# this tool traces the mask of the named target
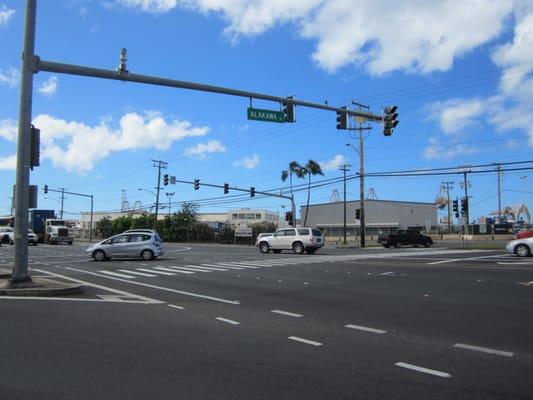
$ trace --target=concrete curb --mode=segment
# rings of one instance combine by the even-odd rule
[[[81,285],[69,284],[45,278],[32,278],[31,281],[17,283],[13,283],[6,279],[0,279],[0,295],[3,296],[46,297],[70,295],[80,293],[82,289]]]

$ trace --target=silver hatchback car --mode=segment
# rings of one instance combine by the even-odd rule
[[[96,261],[103,261],[112,258],[140,258],[147,261],[154,259],[164,254],[160,237],[157,233],[143,232],[133,232],[129,233],[125,233],[114,236],[93,245],[86,249],[85,253]]]

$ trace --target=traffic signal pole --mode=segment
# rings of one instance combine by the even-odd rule
[[[29,202],[30,127],[32,114],[32,105],[34,62],[36,11],[36,0],[26,0],[24,36],[21,75],[21,84],[19,106],[19,117],[17,147],[16,184],[15,199],[15,217],[14,250],[12,274],[10,280],[10,284],[22,283],[31,281],[28,266],[28,238],[29,220],[28,216]]]
[[[158,169],[158,174],[156,192],[156,200],[155,215],[155,219],[153,229],[157,231],[157,222],[159,206],[159,198],[161,187],[160,188],[161,180],[161,168],[166,169],[168,164],[169,163],[159,160],[152,160],[154,159],[150,160],[153,162],[153,167],[159,168]]]

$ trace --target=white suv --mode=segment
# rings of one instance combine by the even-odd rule
[[[316,228],[289,228],[279,230],[271,236],[261,238],[258,244],[259,249],[261,253],[269,253],[271,249],[275,253],[279,253],[283,250],[292,250],[297,254],[302,254],[305,250],[308,254],[312,254],[318,249],[324,246],[324,238],[320,230]]]

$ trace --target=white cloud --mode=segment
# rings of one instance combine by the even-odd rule
[[[260,156],[254,153],[251,157],[244,157],[242,160],[236,161],[233,164],[234,167],[242,167],[246,169],[253,169],[258,166],[260,162]]]
[[[15,13],[15,9],[9,9],[4,5],[3,5],[0,10],[0,27],[4,26],[8,26],[7,25]]]
[[[433,103],[427,107],[431,116],[430,118],[438,120],[441,130],[447,134],[458,134],[463,132],[465,128],[470,127],[476,124],[476,118],[483,114],[485,105],[483,100],[478,99],[454,99],[446,101]]]
[[[322,171],[325,171],[323,172],[338,170],[342,165],[346,164],[346,160],[344,156],[345,155],[335,155],[331,160],[325,161],[319,163],[321,167]]]
[[[135,113],[128,113],[120,118],[117,129],[111,128],[106,120],[95,126],[91,126],[75,121],[67,121],[44,114],[39,115],[33,120],[33,124],[41,130],[41,158],[51,160],[54,166],[64,168],[69,171],[84,173],[91,170],[97,162],[107,157],[113,152],[154,148],[160,150],[167,150],[174,141],[178,141],[186,137],[203,136],[210,130],[206,127],[193,127],[188,121],[166,121],[163,117],[153,114],[149,116]]]
[[[424,159],[429,160],[449,160],[455,158],[459,156],[473,154],[479,152],[479,149],[461,144],[445,143],[441,143],[435,138],[430,138],[430,144],[424,150],[422,155]]]
[[[206,14],[213,12],[221,15],[227,22],[224,32],[233,42],[241,36],[253,36],[258,35],[277,25],[290,23],[296,26],[302,37],[315,40],[317,44],[312,57],[321,68],[331,72],[350,64],[363,65],[374,75],[399,70],[427,73],[433,71],[445,71],[451,68],[455,59],[495,38],[501,33],[504,21],[517,5],[513,0],[488,1],[484,0],[444,0],[437,2],[422,0],[407,0],[392,6],[390,0],[360,0],[356,4],[351,0],[224,0],[116,0],[116,4],[152,12],[167,12],[178,6],[194,10]]]
[[[57,91],[58,83],[58,79],[56,75],[52,76],[44,82],[41,85],[38,89],[38,92],[46,96],[52,97]]]
[[[4,157],[0,157],[0,170],[15,170],[16,168],[16,162],[17,158],[15,154],[10,156]]]
[[[16,137],[17,137],[18,129],[17,121],[9,119],[4,119],[6,120],[0,120],[0,138],[2,138],[8,141],[15,141]]]
[[[10,67],[6,70],[0,70],[0,84],[2,84],[6,85],[10,87],[16,87],[18,84],[20,79],[20,75],[18,70],[12,67]]]
[[[176,7],[177,3],[177,0],[117,0],[117,4],[124,6],[124,7],[135,8],[139,9],[143,11],[154,13],[162,13],[167,12]]]
[[[198,143],[196,146],[185,149],[183,155],[190,157],[196,157],[200,159],[204,159],[207,157],[206,154],[213,153],[221,152],[225,152],[226,148],[220,141],[216,140],[212,140],[205,143]]]

